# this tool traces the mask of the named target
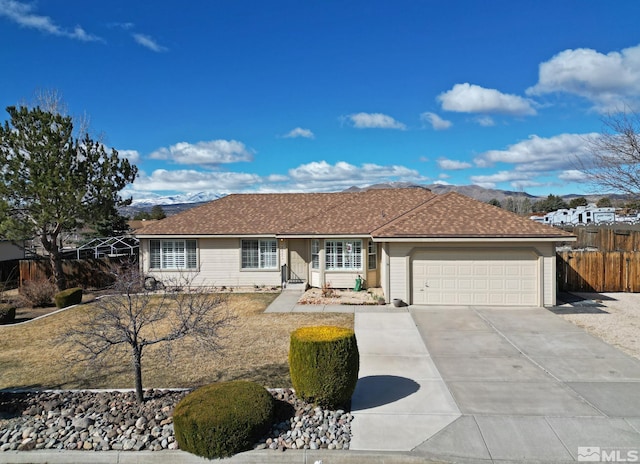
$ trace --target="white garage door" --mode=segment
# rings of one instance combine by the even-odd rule
[[[539,285],[537,257],[528,251],[515,251],[491,252],[471,251],[467,252],[456,251],[452,252],[425,252],[415,255],[412,262],[412,303],[426,305],[487,305],[510,306],[538,306]]]

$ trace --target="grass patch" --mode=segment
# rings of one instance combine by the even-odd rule
[[[194,343],[187,339],[179,340],[173,347],[172,357],[168,359],[162,345],[151,346],[143,357],[143,384],[145,388],[196,387],[217,381],[244,380],[254,381],[266,387],[291,387],[287,361],[290,333],[300,327],[312,325],[334,325],[353,328],[353,315],[341,313],[263,313],[265,309],[278,294],[248,293],[244,294],[229,294],[228,307],[237,317],[231,327],[224,329],[223,351],[218,354],[200,352]],[[91,304],[75,307],[29,323],[16,326],[0,326],[0,388],[132,388],[134,383],[129,352],[123,350],[110,356],[99,366],[88,366],[83,363],[70,364],[66,361],[69,349],[59,345],[56,341],[69,325],[77,324],[84,312],[91,311]]]

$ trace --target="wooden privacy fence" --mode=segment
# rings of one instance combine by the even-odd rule
[[[631,251],[625,252],[577,251],[565,251],[556,253],[556,266],[558,287],[559,291],[612,292],[640,292],[640,252]]]
[[[67,280],[68,287],[97,288],[104,288],[108,286],[114,281],[109,271],[111,266],[117,264],[128,261],[128,257],[112,258],[93,258],[78,260],[63,260],[63,271]],[[47,258],[42,260],[20,260],[20,286],[26,281],[49,279],[52,275],[50,262]]]
[[[640,251],[640,231],[637,225],[628,225],[621,224],[613,226],[600,226],[596,227],[592,226],[568,227],[564,229],[574,234],[577,238],[576,242],[566,242],[573,248],[594,248],[600,251]]]

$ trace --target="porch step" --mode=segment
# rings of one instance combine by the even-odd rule
[[[304,282],[287,282],[286,285],[283,290],[286,291],[295,291],[299,292],[302,291],[302,292],[306,291],[307,287],[308,287],[307,282],[302,281]]]

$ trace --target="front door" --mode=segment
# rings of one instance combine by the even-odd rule
[[[305,282],[308,282],[308,267],[309,257],[308,242],[303,239],[289,239],[289,272],[290,270],[289,280],[295,281],[299,279]]]

